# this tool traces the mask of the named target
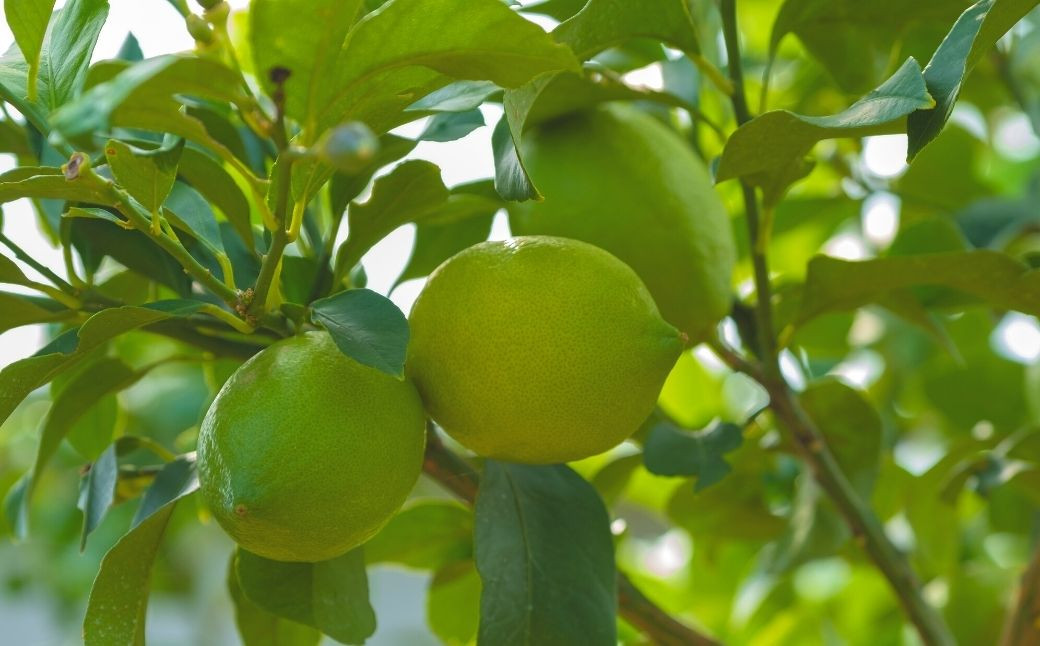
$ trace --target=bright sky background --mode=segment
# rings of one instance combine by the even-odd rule
[[[184,28],[182,19],[165,0],[110,0],[111,11],[95,51],[95,60],[113,57],[131,29],[147,56],[192,49],[193,41]],[[443,143],[421,142],[409,157],[429,160],[441,166],[444,181],[448,186],[494,175],[489,128],[484,126],[460,141]],[[861,229],[842,232],[825,246],[825,253],[852,259],[867,257],[876,249],[886,246],[898,230],[900,205],[897,196],[880,193],[865,201]],[[406,264],[414,238],[414,226],[408,225],[396,231],[374,247],[362,260],[369,277],[369,287],[385,294]],[[28,200],[21,200],[4,206],[4,234],[60,274],[64,274],[60,251],[50,246],[40,232]],[[1040,331],[1034,318],[1013,314],[994,334],[994,345],[1004,354],[1020,361],[1034,361],[1040,358]],[[864,153],[864,162],[869,172],[880,178],[895,178],[905,171],[906,137],[901,135],[868,138]],[[43,326],[25,326],[0,334],[0,366],[33,353],[44,344]],[[1040,143],[1029,131],[1029,124],[1024,117],[1018,121],[1010,120],[997,135],[998,142],[1025,157],[1035,154]],[[407,313],[424,284],[421,279],[405,282],[388,296]],[[656,65],[626,75],[629,82],[660,89],[662,76]],[[508,221],[499,213],[492,231],[493,240],[509,237]],[[4,21],[0,26],[0,50],[5,50],[14,39]],[[486,123],[494,124],[502,113],[498,106],[484,106]],[[422,129],[422,122],[399,128],[399,135],[416,136]],[[0,171],[13,166],[13,160],[0,154]],[[238,9],[248,6],[248,0],[228,0],[232,7]]]

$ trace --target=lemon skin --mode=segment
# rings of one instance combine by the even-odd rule
[[[198,467],[201,491],[216,520],[239,545],[256,554],[279,561],[315,562],[337,557],[371,538],[402,505],[420,474],[425,440],[425,413],[414,385],[360,364],[341,353],[327,332],[311,332],[280,342],[260,352],[240,367],[221,389],[203,420],[198,445]]]
[[[477,244],[449,259],[433,273],[411,312],[412,335],[406,370],[419,389],[431,417],[461,444],[482,456],[520,463],[545,464],[576,460],[605,451],[629,437],[651,413],[662,384],[684,346],[680,332],[661,318],[652,297],[632,269],[605,251],[577,240],[540,236]]]

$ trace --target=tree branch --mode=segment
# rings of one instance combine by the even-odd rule
[[[639,590],[626,575],[618,571],[618,593],[619,613],[632,625],[640,629],[656,644],[663,646],[718,646],[719,642],[698,632],[679,622],[656,605]],[[479,475],[467,462],[446,448],[431,426],[427,434],[427,444],[423,467],[425,473],[468,504],[474,505],[479,487]]]
[[[1021,579],[1013,607],[1009,610],[1001,642],[1001,646],[1035,646],[1040,643],[1040,546],[1038,546],[1031,561]]]
[[[770,406],[779,424],[791,436],[804,460],[808,463],[816,479],[834,503],[857,539],[886,578],[924,643],[929,646],[953,646],[954,641],[939,613],[924,600],[920,590],[920,584],[905,557],[890,541],[871,508],[859,497],[826,444],[824,437],[800,405],[781,374],[773,322],[771,286],[766,251],[768,240],[763,240],[756,193],[752,185],[742,181],[742,185],[756,290],[756,313],[759,347],[762,359],[761,369],[750,372],[744,362],[733,361],[740,355],[720,356],[738,370],[748,373],[765,387],[770,397]],[[738,126],[751,119],[746,100],[736,19],[736,0],[721,0],[720,7],[730,75],[735,87],[731,99]]]

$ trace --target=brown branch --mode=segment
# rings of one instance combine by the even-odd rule
[[[1030,563],[1022,576],[1015,598],[1015,602],[1008,614],[1001,642],[1001,646],[1040,646],[1040,546],[1038,546]]]
[[[630,624],[639,629],[658,646],[718,646],[719,642],[698,632],[676,620],[655,604],[640,591],[625,574],[618,572],[618,594],[619,612]],[[479,476],[472,466],[444,446],[432,427],[427,434],[427,444],[423,467],[425,473],[468,504],[474,505],[479,487]]]

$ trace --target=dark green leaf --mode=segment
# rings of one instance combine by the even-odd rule
[[[236,570],[237,556],[233,555],[229,565],[227,580],[229,592],[235,608],[236,625],[244,646],[317,646],[321,639],[321,633],[315,629],[277,616],[264,610],[249,600],[242,591]]]
[[[10,364],[0,371],[0,422],[6,419],[18,404],[32,391],[51,380],[62,371],[71,367],[90,351],[116,336],[144,326],[178,316],[186,316],[197,311],[204,304],[196,301],[165,301],[142,306],[126,306],[107,309],[93,315],[77,330],[70,330],[33,356]]]
[[[37,95],[36,90],[42,47],[55,2],[55,0],[5,0],[4,9],[8,26],[11,30],[18,47],[28,64],[27,93],[28,100],[35,100]]]
[[[367,289],[351,289],[314,302],[312,306],[314,320],[328,330],[339,349],[347,356],[364,365],[372,367],[399,378],[403,376],[405,354],[409,337],[408,323],[403,313],[386,297]]]
[[[369,200],[363,204],[352,204],[348,213],[348,239],[339,249],[337,257],[337,267],[347,270],[354,266],[373,245],[401,225],[417,221],[432,213],[448,199],[449,192],[442,182],[439,168],[430,162],[419,160],[410,160],[399,165],[389,174],[376,180]]]
[[[168,145],[152,150],[143,150],[117,140],[109,140],[105,147],[105,154],[110,168],[117,183],[146,208],[149,213],[156,213],[173,187],[176,177],[178,164],[184,147],[184,139],[177,138]]]
[[[254,238],[251,226],[250,206],[240,187],[220,163],[208,155],[192,147],[186,147],[183,152],[178,169],[178,174],[211,204],[221,211],[250,251],[254,246]]]
[[[492,145],[495,163],[495,187],[501,198],[512,201],[543,200],[542,196],[533,185],[518,153],[518,142],[513,138],[507,116],[503,115],[494,129],[492,136]]]
[[[116,59],[132,62],[138,62],[143,60],[144,56],[138,40],[132,32],[128,32],[119,50],[116,55]]]
[[[223,242],[216,217],[205,198],[194,189],[186,184],[178,182],[174,184],[168,198],[166,200],[164,213],[174,226],[206,242],[213,251],[224,252]]]
[[[825,379],[811,384],[799,397],[802,405],[821,431],[827,444],[845,474],[864,499],[869,499],[878,474],[881,454],[882,424],[879,414],[860,392],[835,379]]]
[[[99,526],[105,515],[115,500],[116,486],[118,479],[118,466],[116,450],[116,444],[111,444],[90,467],[89,472],[84,476],[79,499],[77,505],[83,513],[83,524],[80,543],[81,550],[85,547],[88,536]],[[24,503],[28,504],[28,495]]]
[[[80,255],[96,267],[105,256],[109,256],[127,268],[140,275],[172,289],[177,294],[184,297],[190,296],[192,279],[183,270],[182,265],[154,242],[148,235],[140,231],[130,230],[101,221],[76,217],[70,220],[70,237],[73,245]],[[104,217],[95,211],[90,211],[93,216]],[[74,212],[83,216],[85,210]]]
[[[646,37],[662,41],[690,55],[699,54],[700,49],[697,37],[697,30],[688,0],[590,0],[581,11],[558,26],[552,33],[556,40],[571,47],[580,60],[585,60],[610,47],[637,37]]]
[[[472,555],[473,514],[470,510],[458,504],[448,502],[426,501],[411,506],[399,512],[375,537],[365,544],[365,557],[368,564],[391,562],[418,569],[437,570],[453,562],[470,559]]]
[[[803,159],[817,142],[826,139],[844,137],[857,137],[899,130],[903,126],[898,120],[916,110],[935,106],[934,100],[928,94],[920,68],[915,60],[909,59],[891,78],[841,113],[832,116],[816,117],[803,116],[784,110],[771,111],[756,117],[736,130],[726,144],[716,173],[718,182],[734,178],[742,177],[761,187],[775,200],[792,181],[805,174],[800,167]]]
[[[564,646],[575,644],[612,646],[617,643],[615,618],[617,606],[614,554],[607,511],[594,488],[566,466],[526,466],[487,460],[475,507],[476,520],[475,539],[476,563],[483,584],[478,642],[483,644]]]
[[[164,506],[196,490],[198,485],[195,462],[182,457],[165,464],[156,476],[152,484],[145,493],[140,505],[132,521],[131,528],[136,527],[157,512]]]
[[[478,108],[463,112],[445,112],[432,116],[423,131],[419,136],[419,140],[441,142],[453,141],[464,137],[485,124],[483,115]]]
[[[32,282],[15,262],[7,257],[0,254],[0,283],[28,286],[32,284]]]
[[[43,307],[33,300],[22,295],[5,292],[0,292],[0,333],[10,329],[30,324],[52,322],[65,320],[74,316],[74,312],[61,306],[53,307]],[[4,274],[3,261],[0,261],[0,275]]]
[[[90,594],[83,628],[84,646],[111,646],[115,644],[143,644],[144,628],[151,568],[167,525],[179,498],[167,503],[121,538],[105,555]]]
[[[474,564],[470,559],[449,564],[437,571],[431,580],[427,598],[427,616],[430,627],[434,634],[448,646],[468,646],[477,636],[481,590],[481,581]]]
[[[486,81],[457,81],[425,96],[408,107],[406,111],[429,112],[466,112],[477,108],[497,92],[502,90],[493,83]]]
[[[693,433],[685,432],[669,422],[661,421],[651,429],[644,446],[644,462],[649,472],[665,476],[697,476],[695,491],[699,491],[719,481],[730,472],[731,468],[724,458],[725,454],[739,448],[743,441],[740,427],[734,424],[721,423],[705,430]]]
[[[250,601],[266,611],[287,619],[316,628],[336,640],[348,644],[361,644],[375,632],[376,622],[374,612],[369,603],[369,592],[362,551],[358,548],[332,560],[315,563],[284,563],[270,560],[239,549],[237,559],[238,578],[243,592]]]
[[[428,275],[444,261],[464,249],[487,239],[492,225],[493,217],[498,208],[496,202],[469,195],[452,195],[445,207],[473,208],[469,216],[442,221],[438,218],[432,218],[417,225],[415,243],[411,256],[397,283]]]
[[[863,261],[847,261],[820,255],[810,262],[799,318],[801,323],[829,311],[851,310],[879,300],[889,292],[924,285],[944,286],[958,290],[1000,308],[1012,309],[1040,316],[1040,271],[1031,269],[1008,255],[988,250],[969,251],[883,258]]]

